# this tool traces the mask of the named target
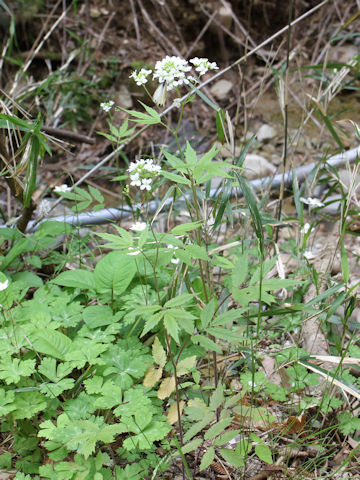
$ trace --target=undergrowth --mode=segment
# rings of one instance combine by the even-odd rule
[[[217,63],[195,57],[189,61],[168,55],[163,60],[132,72],[130,76],[149,96],[134,109],[125,108],[106,97],[100,107],[108,115],[109,130],[97,133],[112,143],[117,154],[151,125],[165,130],[171,139],[156,152],[147,151],[123,167],[111,180],[121,186],[124,202],[132,223],[113,223],[110,228],[83,228],[47,218],[52,207],[44,201],[35,205],[42,159],[51,154],[54,143],[43,131],[43,116],[54,116],[54,108],[73,109],[62,117],[68,125],[73,123],[75,111],[86,110],[93,99],[75,94],[75,82],[58,69],[34,89],[17,97],[24,102],[33,96],[41,98],[44,112],[32,120],[10,95],[1,94],[0,132],[2,173],[12,195],[21,206],[18,218],[9,219],[2,211],[0,293],[0,414],[1,436],[0,469],[13,474],[11,478],[86,479],[117,479],[196,478],[211,470],[231,478],[248,478],[252,468],[263,468],[295,478],[334,478],[355,466],[360,420],[350,401],[360,398],[358,327],[352,316],[356,306],[357,283],[352,282],[346,238],[350,230],[354,234],[354,188],[346,191],[336,169],[327,160],[336,151],[346,151],[337,126],[323,105],[343,89],[358,89],[359,56],[346,65],[306,66],[313,80],[321,83],[324,94],[312,99],[312,107],[336,144],[322,158],[301,185],[292,171],[293,213],[284,213],[285,190],[283,182],[275,209],[268,194],[260,197],[247,180],[244,160],[257,138],[246,138],[239,154],[235,155],[235,131],[228,111],[220,108],[201,90],[202,75],[216,75]],[[340,203],[338,246],[341,273],[336,277],[317,268],[314,236],[321,223],[330,219],[327,209],[336,202]],[[189,139],[184,139],[180,128],[191,104],[201,98],[212,113],[216,142],[200,154]],[[54,193],[71,207],[76,220],[84,210],[101,213],[107,203],[98,187],[56,186]],[[303,349],[303,338],[314,323],[331,345],[326,356]],[[338,453],[339,443],[350,437],[353,450],[329,473],[327,461]],[[273,71],[282,105],[285,101],[289,71]],[[283,265],[286,254],[295,264],[290,271]],[[306,451],[304,462],[295,462],[299,451]],[[6,48],[14,42],[13,22]],[[284,134],[287,139],[287,112],[284,106]],[[120,126],[114,119],[119,112],[125,117]],[[359,138],[359,125],[350,122],[351,128]],[[219,155],[225,146],[230,153],[226,159]],[[84,79],[76,87],[82,89],[90,85]],[[288,161],[285,142],[283,161],[285,169]],[[351,175],[356,179],[358,157]],[[30,223],[36,207],[39,217]],[[292,234],[281,237],[286,228]],[[18,74],[25,75],[24,63]]]

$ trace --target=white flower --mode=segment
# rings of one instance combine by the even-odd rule
[[[153,100],[156,105],[160,106],[164,106],[166,101],[167,93],[166,83],[164,82],[162,83],[160,83],[153,95]]]
[[[321,201],[316,198],[306,197],[308,198],[300,197],[300,201],[308,205],[318,207],[323,207],[324,205]]]
[[[251,388],[256,388],[257,386],[257,384],[251,380],[250,381],[249,379],[248,384]]]
[[[168,243],[167,248],[175,250],[176,250],[179,248],[176,246],[171,245],[173,244],[169,244]]]
[[[9,284],[9,280],[7,278],[4,282],[0,282],[0,291],[2,291],[8,288]]]
[[[114,104],[114,101],[110,100],[111,101],[101,103],[100,106],[105,112],[109,112]]]
[[[177,265],[180,261],[180,259],[174,257],[174,258],[171,259],[171,263]]]
[[[178,86],[189,83],[186,77],[186,72],[190,71],[191,67],[186,60],[179,57],[173,56],[167,56],[162,60],[156,62],[155,67],[155,71],[152,79],[158,79],[159,83],[162,84],[165,82],[167,90],[169,91]]]
[[[190,64],[191,62],[194,66],[196,71],[199,72],[199,76],[201,76],[205,74],[208,70],[212,70],[217,69],[219,68],[216,63],[217,62],[211,62],[206,58],[200,58],[196,57],[192,59],[190,59]]]
[[[129,246],[127,255],[134,256],[135,256],[141,253],[141,250],[133,248],[134,247],[130,247]]]
[[[144,178],[146,179],[142,179],[142,183],[140,187],[140,190],[145,190],[150,191],[151,189],[152,179],[148,179]]]
[[[181,102],[179,98],[176,98],[175,100],[174,98],[173,105],[176,109],[177,108],[181,108]]]
[[[137,161],[129,164],[128,170],[130,178],[130,185],[140,187],[140,190],[146,190],[150,192],[153,178],[159,175],[161,171],[161,167],[159,165],[155,165],[153,159],[141,159]]]
[[[130,229],[136,232],[141,232],[145,230],[147,226],[148,225],[144,222],[140,222],[138,220],[135,224],[130,227]]]
[[[305,223],[301,230],[301,234],[306,235],[312,228],[312,227],[309,223]]]
[[[139,86],[146,84],[148,81],[147,77],[153,72],[149,69],[143,68],[139,71],[133,71],[129,78],[133,78],[136,84]]]
[[[303,256],[308,260],[312,260],[317,257],[316,256],[311,250],[306,250],[305,252],[304,250]]]
[[[63,185],[59,185],[55,186],[54,191],[54,192],[58,193],[62,193],[72,190],[70,189],[72,188],[65,184],[61,184]]]

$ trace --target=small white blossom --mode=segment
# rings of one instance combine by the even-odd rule
[[[308,260],[312,260],[317,257],[316,256],[311,250],[306,250],[305,252],[304,250],[303,256]]]
[[[256,388],[257,386],[257,384],[251,380],[250,381],[249,379],[248,384],[251,388]]]
[[[145,230],[147,226],[148,225],[144,222],[140,222],[138,220],[135,224],[130,227],[130,229],[136,232],[141,232]]]
[[[55,186],[54,191],[54,192],[58,193],[62,193],[72,190],[70,189],[72,188],[65,184],[61,184],[63,185],[59,185]]]
[[[174,258],[171,259],[171,263],[177,265],[180,261],[180,259],[174,257]]]
[[[217,62],[211,62],[206,58],[200,58],[196,57],[192,59],[190,59],[190,63],[194,64],[195,70],[199,73],[199,77],[205,74],[208,70],[212,70],[217,69],[219,68],[216,63]]]
[[[135,256],[141,253],[141,250],[133,248],[134,247],[130,247],[129,246],[127,255],[134,256]]]
[[[324,205],[321,201],[316,198],[306,197],[308,198],[300,197],[300,201],[308,205],[316,207],[323,207]]]
[[[312,228],[312,227],[309,223],[305,223],[301,230],[301,234],[306,235]]]
[[[175,250],[179,249],[178,248],[178,247],[171,244],[169,244],[168,243],[167,248]]]
[[[4,282],[0,282],[0,291],[2,291],[8,288],[9,284],[9,280],[7,278]]]
[[[135,82],[138,86],[145,85],[148,81],[147,77],[153,72],[149,69],[143,68],[139,71],[133,71],[129,78],[133,78]]]
[[[108,112],[110,111],[114,104],[114,101],[110,100],[111,101],[101,103],[100,106],[101,107],[103,111]]]
[[[144,178],[146,179],[142,179],[142,183],[140,187],[140,190],[145,190],[150,191],[151,189],[152,179],[148,179]]]
[[[173,105],[176,109],[177,108],[181,108],[181,102],[179,98],[176,98],[175,100],[174,98]]]

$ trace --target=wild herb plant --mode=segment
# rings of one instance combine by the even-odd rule
[[[214,106],[196,87],[200,77],[218,66],[206,59],[194,58],[189,62],[177,57],[167,57],[152,70],[144,68],[132,73],[131,78],[145,88],[150,76],[160,84],[151,98],[161,107],[174,92],[177,96],[173,101],[178,113],[175,125],[155,108],[141,102],[141,110],[124,110],[128,116],[120,127],[109,122],[110,132],[102,134],[117,145],[132,138],[143,125],[160,125],[174,136],[176,151],[162,149],[158,159],[146,154],[130,163],[117,179],[126,182],[125,194],[134,212],[133,225],[127,229],[114,224],[112,233],[96,233],[104,243],[98,247],[103,255],[94,267],[65,269],[46,282],[29,270],[47,262],[47,252],[61,236],[73,235],[63,223],[44,222],[35,233],[24,237],[11,228],[0,231],[4,243],[11,245],[2,259],[0,278],[0,397],[1,427],[13,440],[13,456],[0,457],[1,466],[19,469],[16,479],[29,474],[51,479],[133,479],[158,478],[176,456],[180,456],[187,478],[193,478],[188,454],[196,450],[203,452],[198,468],[203,471],[218,457],[240,472],[254,455],[267,464],[273,463],[276,453],[263,437],[253,431],[260,425],[271,429],[274,436],[288,432],[307,407],[318,403],[320,413],[340,408],[344,400],[328,394],[317,400],[306,390],[317,384],[321,369],[310,365],[307,352],[298,348],[281,348],[274,355],[276,368],[281,371],[288,389],[272,383],[261,369],[264,354],[254,346],[264,329],[275,325],[279,331],[296,331],[304,317],[323,314],[324,321],[337,312],[331,302],[337,294],[336,306],[347,300],[349,316],[352,308],[351,291],[340,292],[341,281],[303,304],[303,290],[315,280],[307,240],[314,226],[305,222],[304,205],[322,209],[323,203],[294,189],[302,240],[293,248],[302,261],[301,277],[284,278],[274,244],[277,221],[266,212],[245,181],[241,164],[249,145],[232,161],[218,161],[219,146],[213,144],[204,154],[198,154],[190,141],[182,143],[178,134],[187,104],[197,96]],[[60,187],[55,191],[74,203],[74,212],[90,207],[103,208],[103,198],[98,190]],[[261,404],[262,400],[290,402],[292,415],[284,426]],[[234,137],[226,112],[217,109],[213,114],[219,139],[231,145]],[[215,242],[215,233],[226,223],[242,222],[248,234]],[[176,217],[169,214],[162,229],[158,221],[169,202],[172,207],[180,201],[188,221],[176,222]],[[237,356],[231,370],[239,376],[240,388],[228,383],[222,361],[226,354]],[[346,372],[335,369],[330,375],[343,389],[350,382],[354,393],[358,382]],[[337,417],[344,435],[358,428],[357,418],[345,412]],[[35,145],[44,147],[37,126],[21,125]],[[230,202],[229,189],[240,189],[245,200]],[[215,196],[211,181],[215,177],[221,178],[222,192]],[[30,168],[27,199],[31,199],[34,183]],[[109,100],[100,107],[107,112],[116,106]],[[345,254],[342,250],[344,279],[348,279]],[[190,88],[190,95],[181,97],[181,86]],[[284,290],[290,302],[284,303],[278,293]],[[154,214],[149,206],[155,197],[158,205]],[[2,121],[16,121],[4,115]]]

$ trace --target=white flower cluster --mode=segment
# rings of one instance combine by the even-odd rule
[[[156,62],[153,78],[159,80],[159,86],[156,90],[153,97],[154,102],[160,105],[164,105],[166,98],[166,93],[179,86],[197,83],[198,79],[191,75],[186,75],[194,67],[198,77],[200,77],[210,70],[218,69],[216,62],[211,62],[206,58],[200,58],[196,57],[188,61],[176,56],[167,56],[162,60]],[[133,78],[137,85],[145,85],[151,72],[152,71],[142,68],[141,70],[132,72],[129,78]]]
[[[207,71],[211,70],[218,69],[216,62],[211,62],[206,58],[202,58],[195,57],[189,61],[194,65],[194,66],[200,77],[201,76],[208,72]]]
[[[136,84],[139,86],[146,84],[148,80],[147,78],[152,72],[151,70],[144,68],[143,68],[139,71],[134,71],[130,76],[130,78],[133,78]]]
[[[114,101],[110,100],[111,101],[101,103],[100,106],[101,107],[103,111],[108,112],[110,111],[114,104]]]
[[[140,159],[140,160],[130,163],[128,170],[131,179],[130,185],[138,187],[142,190],[150,191],[151,189],[153,178],[159,175],[161,171],[161,166],[155,165],[153,160],[149,159]]]
[[[59,193],[63,193],[69,191],[71,191],[71,187],[65,184],[61,184],[63,185],[59,185],[55,186],[54,191],[54,192]]]

